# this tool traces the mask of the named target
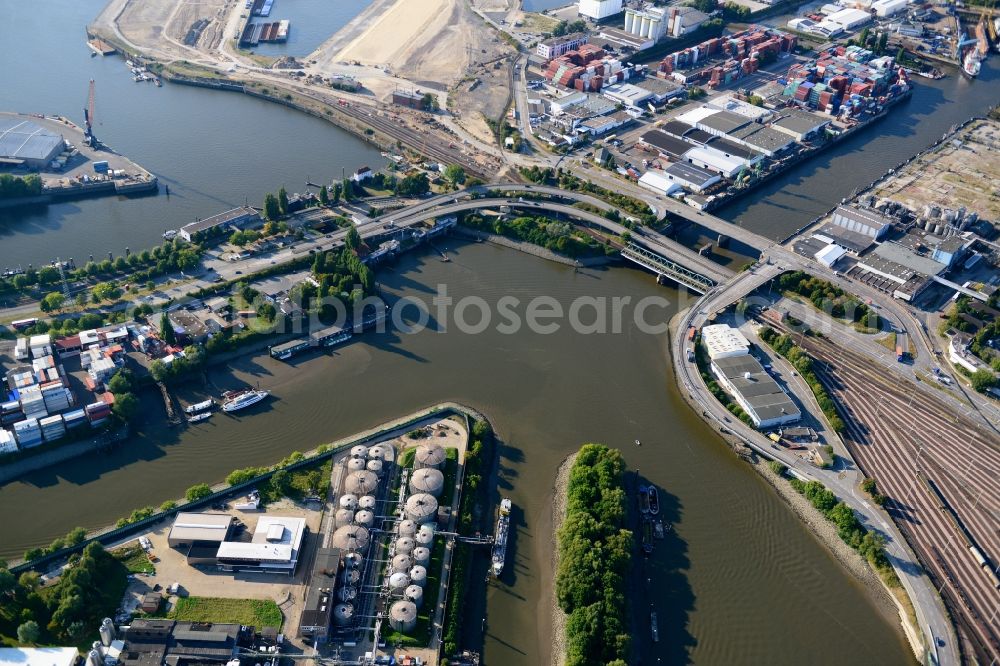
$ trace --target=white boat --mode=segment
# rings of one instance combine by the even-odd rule
[[[269,391],[265,390],[250,390],[224,403],[222,406],[223,411],[229,413],[237,411],[256,404],[269,396]]]
[[[201,412],[203,413],[196,414],[187,418],[188,423],[195,423],[206,420],[211,417],[212,413],[210,412]]]
[[[505,564],[506,548],[508,539],[510,515],[512,504],[510,498],[503,498],[500,505],[495,538],[492,555],[492,574],[497,577],[501,574]]]
[[[177,230],[168,230],[163,233],[162,237],[167,240],[172,240],[177,236],[178,232]]]
[[[979,75],[983,58],[976,47],[968,49],[962,63],[962,71],[968,76],[974,78]]]
[[[190,405],[184,408],[185,413],[189,414],[193,414],[207,410],[212,408],[213,404],[213,400],[209,399],[204,401]]]

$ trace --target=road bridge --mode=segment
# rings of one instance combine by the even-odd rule
[[[390,220],[379,220],[367,226],[362,235],[392,232],[393,228],[413,226],[432,218],[473,210],[492,209],[504,207],[517,208],[556,213],[577,219],[619,236],[631,232],[624,226],[601,215],[569,205],[546,200],[529,200],[506,198],[459,199],[455,197],[439,197],[396,213]],[[632,246],[646,251],[644,256],[634,248],[626,257],[699,293],[732,277],[732,271],[669,238],[642,228],[633,235]],[[600,202],[609,209],[614,208],[605,202]],[[636,256],[642,256],[644,261],[636,261]]]

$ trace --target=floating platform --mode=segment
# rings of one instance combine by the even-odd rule
[[[241,35],[240,42],[240,46],[256,46],[260,43],[279,43],[287,41],[288,32],[290,24],[289,20],[280,20],[282,21],[263,23],[252,23],[248,22]]]
[[[87,43],[89,48],[97,54],[103,56],[112,55],[117,53],[117,49],[109,44],[98,38],[91,38]]]

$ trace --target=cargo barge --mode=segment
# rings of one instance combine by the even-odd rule
[[[260,43],[282,43],[287,41],[290,23],[287,19],[275,22],[259,23],[247,22],[240,36],[240,47],[251,47],[256,46]]]

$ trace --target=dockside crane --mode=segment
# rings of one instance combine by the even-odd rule
[[[99,144],[93,133],[93,129],[95,105],[95,82],[92,78],[89,83],[88,100],[87,105],[84,109],[85,128],[84,139],[85,144],[94,148],[97,148]]]

